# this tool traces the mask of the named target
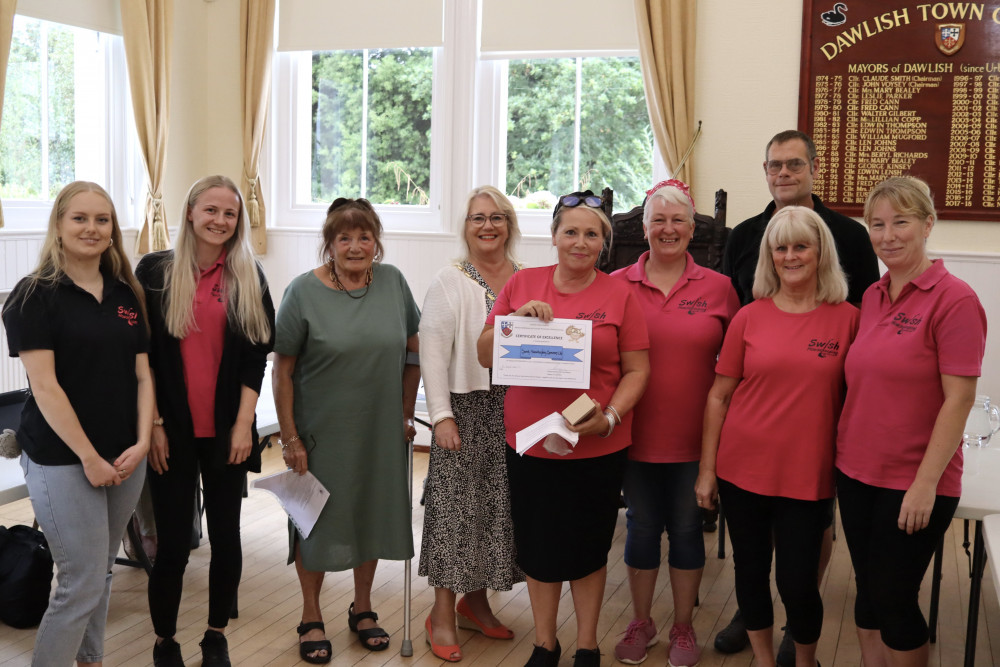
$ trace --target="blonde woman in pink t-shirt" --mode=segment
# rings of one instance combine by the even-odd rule
[[[968,285],[948,273],[942,261],[929,259],[925,245],[937,218],[928,184],[912,177],[894,177],[876,185],[866,201],[864,215],[875,252],[889,271],[863,295],[859,333],[846,362],[848,394],[839,424],[836,457],[838,497],[845,534],[852,557],[857,585],[855,616],[864,664],[890,667],[928,665],[929,631],[918,604],[919,587],[932,555],[952,519],[961,494],[963,426],[973,404],[985,346],[986,317],[977,295]]]
[[[845,301],[848,291],[832,235],[822,220],[812,209],[794,206],[781,209],[765,227],[753,287],[755,300],[737,313],[727,330],[706,406],[696,495],[702,507],[714,507],[719,496],[724,503],[734,552],[736,593],[758,665],[774,667],[772,598],[769,585],[772,549],[776,560],[775,580],[787,612],[788,631],[795,642],[797,665],[813,665],[824,612],[817,584],[822,537],[834,497],[833,458],[836,422],[844,399],[843,360],[857,330],[858,310]]]

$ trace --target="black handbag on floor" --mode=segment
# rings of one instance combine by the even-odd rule
[[[0,621],[16,628],[28,628],[38,625],[47,609],[54,569],[53,560],[42,532],[21,524],[7,528],[0,525]]]

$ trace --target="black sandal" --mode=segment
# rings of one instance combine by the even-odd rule
[[[313,664],[325,664],[331,662],[332,658],[332,643],[327,639],[315,640],[300,641],[299,646],[300,658],[304,661]],[[317,621],[318,622],[301,623],[296,627],[297,632],[300,637],[313,630],[318,629],[325,633],[325,626],[323,622]],[[313,653],[326,650],[326,656],[310,656],[309,653]]]
[[[383,637],[389,638],[389,634],[383,629],[379,627],[359,630],[357,626],[359,621],[367,619],[377,622],[378,616],[375,612],[369,611],[354,613],[354,605],[352,601],[348,611],[348,624],[351,631],[358,634],[359,642],[367,649],[374,652],[386,650],[390,642],[380,642],[376,644],[369,643],[369,640],[377,639]]]

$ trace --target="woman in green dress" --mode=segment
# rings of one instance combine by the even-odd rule
[[[367,650],[386,650],[390,638],[379,626],[369,598],[378,559],[403,560],[413,557],[405,443],[414,436],[413,413],[419,379],[418,336],[419,312],[403,276],[394,266],[382,264],[381,222],[368,200],[340,198],[331,203],[323,229],[322,265],[295,278],[285,292],[277,317],[273,384],[284,462],[297,473],[312,472],[331,494],[309,537],[304,539],[290,523],[290,561],[295,563],[303,595],[302,623],[298,626],[301,659],[317,665],[331,661],[331,643],[326,639],[319,599],[325,571],[354,570],[354,599],[348,611],[348,626]]]

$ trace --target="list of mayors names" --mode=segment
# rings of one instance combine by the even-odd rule
[[[935,171],[948,163],[941,203],[948,208],[999,208],[997,185],[997,121],[1000,102],[1000,68],[952,63],[909,63],[892,74],[890,68],[877,64],[852,64],[847,74],[815,76],[812,93],[811,128],[823,166],[814,182],[815,192],[826,202],[845,205],[861,205],[874,185],[888,176],[908,173],[918,160],[930,158],[936,162]],[[947,145],[947,153],[934,149]]]

